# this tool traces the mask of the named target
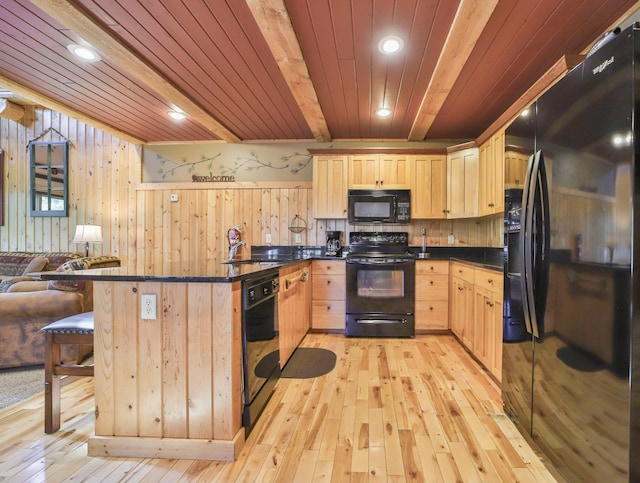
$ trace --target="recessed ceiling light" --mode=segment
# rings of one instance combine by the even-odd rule
[[[392,114],[392,110],[389,108],[384,107],[375,110],[375,115],[379,117],[388,117]]]
[[[401,38],[396,36],[391,35],[383,38],[378,44],[378,50],[384,54],[390,55],[395,54],[401,51],[404,46],[404,42]]]
[[[96,51],[89,47],[75,44],[67,45],[68,50],[77,57],[82,60],[90,62],[95,62],[101,60],[100,55]]]
[[[168,113],[167,113],[172,119],[177,120],[182,120],[186,118],[186,114],[183,112],[174,110],[172,111],[168,111]]]

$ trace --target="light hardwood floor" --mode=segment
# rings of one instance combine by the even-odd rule
[[[88,457],[86,440],[93,431],[93,380],[86,377],[63,388],[62,428],[57,434],[45,435],[43,431],[43,396],[39,395],[0,411],[0,481],[122,481],[319,482],[410,481],[441,482],[504,481],[513,482],[556,481],[502,410],[499,388],[470,357],[453,337],[444,335],[418,336],[414,339],[350,339],[340,335],[308,334],[301,345],[333,350],[337,356],[337,367],[327,375],[313,379],[281,379],[273,396],[248,439],[237,461],[232,463],[185,460]]]

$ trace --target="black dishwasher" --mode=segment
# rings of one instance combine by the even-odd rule
[[[278,320],[278,304],[279,278],[277,270],[262,271],[254,277],[243,280],[242,299],[243,308],[242,321],[244,390],[243,391],[243,413],[242,420],[248,434],[270,397],[280,376],[279,353]]]

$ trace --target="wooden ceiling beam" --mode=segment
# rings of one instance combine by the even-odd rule
[[[0,117],[2,117],[16,121],[20,120],[24,117],[25,111],[23,107],[19,105],[15,104],[11,102],[6,99],[0,99]]]
[[[283,0],[247,0],[248,5],[281,71],[317,142],[326,142],[331,140],[329,129],[323,114],[300,47],[287,10]]]
[[[197,122],[223,140],[230,142],[237,142],[242,141],[211,115],[187,96],[110,34],[98,23],[68,0],[29,0],[35,5],[58,22],[76,34],[100,52],[104,56],[134,77],[140,82],[157,93],[169,102],[177,106],[184,111],[186,115]]]
[[[145,144],[146,141],[130,135],[94,118],[88,116],[79,111],[71,108],[64,104],[21,85],[1,75],[0,76],[0,84],[17,95],[30,101],[35,104],[60,113],[113,135],[123,140],[136,144]]]
[[[453,22],[442,49],[437,63],[408,138],[409,141],[420,141],[424,140],[436,117],[443,105],[451,89],[467,61],[480,36],[489,20],[499,0],[461,0]]]

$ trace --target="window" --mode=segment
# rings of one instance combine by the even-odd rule
[[[31,216],[50,216],[67,217],[68,185],[67,181],[68,173],[68,142],[33,142],[29,144],[30,156],[31,200]]]

